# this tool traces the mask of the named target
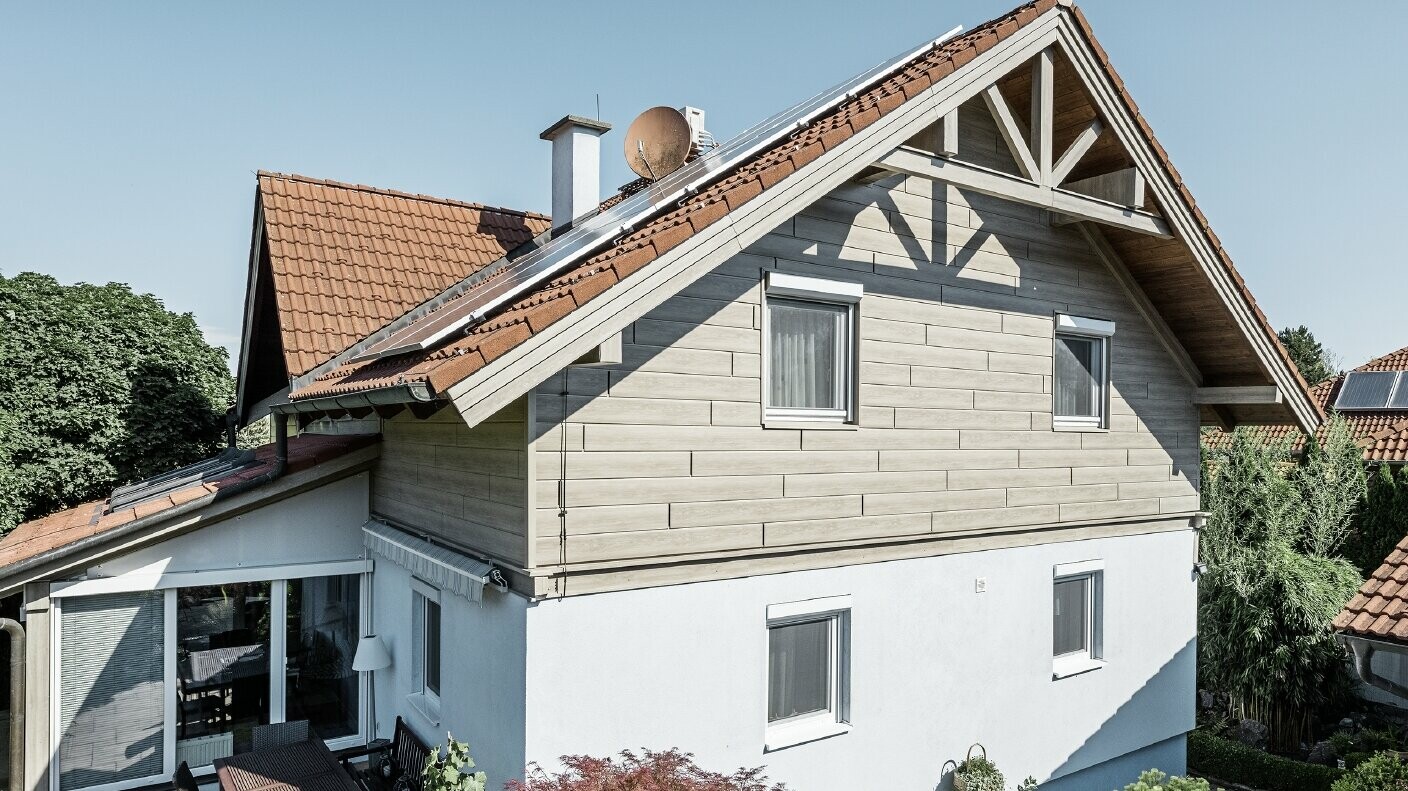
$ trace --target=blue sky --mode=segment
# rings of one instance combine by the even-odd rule
[[[707,109],[709,129],[721,140],[799,99],[957,25],[972,26],[1010,9],[1009,0],[648,3],[585,3],[15,3],[0,12],[0,272],[45,271],[64,281],[121,281],[161,297],[171,309],[194,312],[214,343],[238,344],[256,170],[263,168],[542,211],[548,208],[548,147],[536,134],[564,113],[595,114],[619,125],[605,143],[604,187],[631,177],[616,152],[624,125],[646,106],[691,104]],[[1408,344],[1408,311],[1395,309],[1403,252],[1396,235],[1408,220],[1408,161],[1400,141],[1408,116],[1401,79],[1408,70],[1408,3],[1282,3],[1086,1],[1080,6],[1275,326],[1306,323],[1348,366]]]

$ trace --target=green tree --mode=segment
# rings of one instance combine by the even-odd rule
[[[151,295],[139,295],[123,284],[65,286],[45,274],[21,273],[13,277],[0,276],[0,535],[22,521],[108,494],[112,488],[207,457],[222,446],[225,412],[233,391],[225,350],[207,344],[191,314],[173,314]]]
[[[1288,750],[1310,734],[1314,713],[1350,688],[1344,653],[1330,629],[1330,621],[1363,581],[1355,567],[1336,553],[1348,534],[1358,504],[1364,495],[1364,473],[1350,430],[1343,418],[1334,417],[1326,427],[1324,444],[1309,443],[1299,466],[1293,461],[1289,443],[1269,444],[1252,432],[1238,429],[1229,448],[1206,453],[1202,506],[1211,514],[1203,536],[1203,551],[1210,568],[1199,584],[1199,670],[1204,686],[1228,693],[1238,716],[1256,719],[1268,726],[1273,747]]]
[[[1338,359],[1321,344],[1307,327],[1303,325],[1294,328],[1288,327],[1284,328],[1278,333],[1278,337],[1306,382],[1313,385],[1338,374]]]
[[[1408,535],[1408,468],[1395,471],[1395,465],[1381,464],[1369,476],[1368,495],[1356,518],[1354,528],[1342,552],[1367,576],[1379,567],[1396,546]]]

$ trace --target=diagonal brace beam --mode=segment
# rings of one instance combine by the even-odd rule
[[[1040,169],[1031,152],[1012,111],[996,84],[987,87],[983,93],[984,100],[997,123],[999,130],[1019,169],[1027,179],[1036,182],[1040,181]]]

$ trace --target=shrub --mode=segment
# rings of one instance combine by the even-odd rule
[[[1352,771],[1334,782],[1330,791],[1408,791],[1408,766],[1392,753],[1379,753],[1361,764]]]
[[[1267,791],[1329,791],[1333,782],[1344,774],[1343,770],[1298,761],[1270,754],[1224,738],[1196,730],[1188,734],[1188,764],[1190,768],[1221,781],[1246,785]]]
[[[989,761],[986,757],[976,756],[965,759],[955,770],[955,787],[960,786],[960,780],[965,791],[1005,791],[1006,787],[1004,776],[993,762]]]
[[[787,791],[782,784],[770,785],[761,768],[740,769],[727,776],[702,769],[693,763],[693,755],[673,749],[659,752],[646,749],[639,754],[629,750],[621,752],[618,758],[595,758],[587,756],[564,756],[560,759],[567,769],[551,776],[536,765],[531,765],[523,781],[509,781],[507,791]]]
[[[1211,791],[1211,787],[1207,781],[1200,778],[1170,777],[1160,771],[1151,769],[1141,774],[1137,782],[1126,786],[1124,791]]]

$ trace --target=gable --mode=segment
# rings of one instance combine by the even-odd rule
[[[256,234],[242,363],[242,410],[333,359],[350,346],[547,230],[549,220],[541,215],[298,176],[260,172],[256,196]]]
[[[1082,82],[1061,95],[1068,106],[1058,135],[1055,119],[1044,132],[1043,178],[1049,173],[1056,140],[1078,140],[1092,113],[1098,113],[1109,126],[1085,151],[1081,166],[1095,170],[1128,160],[1150,186],[1139,206],[1105,205],[1047,183],[1026,184],[1003,173],[978,175],[1059,212],[1084,211],[1101,233],[1109,223],[1167,239],[1172,248],[1119,249],[1117,234],[1105,239],[1114,253],[1135,277],[1145,274],[1148,309],[1162,320],[1191,312],[1200,318],[1173,329],[1181,348],[1201,354],[1211,398],[1228,397],[1227,389],[1260,384],[1276,391],[1260,403],[1209,403],[1206,418],[1224,422],[1266,422],[1289,419],[1309,428],[1321,418],[1258,308],[1095,41],[1079,11],[1045,0],[1020,8],[956,38],[941,41],[877,78],[845,91],[832,108],[793,133],[674,205],[666,204],[639,229],[600,239],[602,245],[512,302],[425,351],[392,355],[336,368],[290,395],[315,410],[317,400],[372,392],[414,381],[425,383],[436,398],[454,400],[467,421],[479,420],[605,339],[724,258],[764,235],[810,200],[873,166],[954,172],[954,162],[902,151],[916,134],[1009,74],[1007,91],[1020,90],[1017,76],[1033,60],[1059,49]],[[449,300],[438,318],[454,315],[456,300]],[[472,289],[455,299],[469,303],[479,295]],[[895,154],[903,154],[911,165],[895,165]],[[965,164],[969,186],[978,180]]]

